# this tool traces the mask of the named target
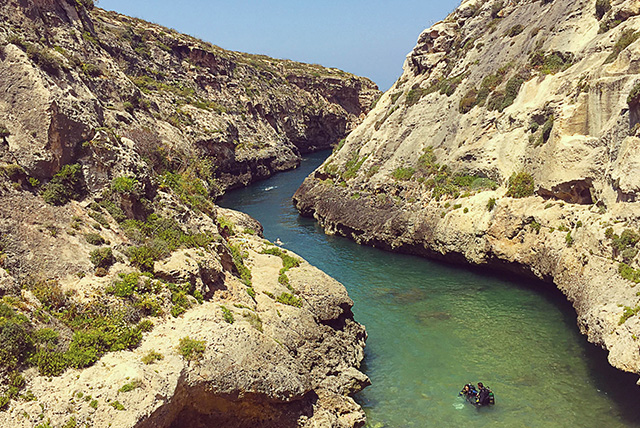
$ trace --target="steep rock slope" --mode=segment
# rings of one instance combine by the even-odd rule
[[[331,69],[227,51],[150,23],[95,9],[90,0],[12,0],[0,4],[0,294],[0,426],[53,426],[138,427],[225,426],[234,427],[363,426],[364,414],[350,396],[369,383],[359,370],[366,334],[350,313],[352,303],[343,287],[292,254],[261,239],[261,225],[241,214],[215,206],[212,198],[227,189],[296,165],[301,153],[334,143],[359,121],[378,91],[370,81]]]
[[[483,1],[466,0],[448,17],[422,33],[414,50],[407,56],[403,74],[362,123],[318,170],[308,177],[293,199],[301,213],[318,218],[328,232],[349,236],[361,243],[438,258],[512,270],[552,282],[568,297],[578,314],[579,327],[589,340],[609,350],[610,364],[628,372],[640,373],[640,318],[640,299],[634,287],[640,278],[637,250],[640,224],[638,166],[639,95],[640,21],[638,2],[621,0]]]
[[[77,2],[59,0],[22,2],[11,0],[0,6],[0,42],[3,46],[0,58],[0,91],[4,94],[0,106],[0,123],[5,131],[1,159],[11,163],[16,156],[30,175],[41,180],[49,178],[64,165],[74,161],[100,128],[108,131],[107,135],[127,137],[134,142],[138,153],[151,160],[154,168],[178,167],[187,158],[196,157],[209,160],[220,191],[297,165],[301,153],[331,147],[358,123],[380,93],[371,81],[335,69],[260,56],[231,52],[157,25],[94,8],[89,12]]]

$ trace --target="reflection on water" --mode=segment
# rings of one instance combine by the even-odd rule
[[[267,240],[281,239],[285,247],[297,253],[344,284],[355,303],[354,312],[357,320],[366,325],[369,336],[363,368],[374,383],[356,397],[368,413],[369,427],[459,427],[470,423],[498,427],[640,427],[640,395],[633,376],[624,374],[608,366],[604,352],[588,344],[578,331],[573,310],[558,293],[549,291],[539,283],[529,283],[508,275],[487,275],[410,256],[393,254],[355,244],[347,239],[325,235],[315,221],[299,217],[291,203],[291,197],[301,182],[329,153],[319,153],[304,161],[298,170],[280,174],[266,181],[230,193],[220,201],[220,205],[246,212],[262,222]],[[497,405],[490,409],[477,409],[461,401],[456,395],[464,383],[482,381],[495,391]]]

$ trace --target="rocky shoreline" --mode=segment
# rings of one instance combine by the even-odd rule
[[[636,335],[640,328],[640,320],[633,316],[620,325],[623,307],[639,299],[632,283],[621,279],[615,262],[611,260],[611,251],[601,222],[608,221],[614,223],[633,215],[633,207],[622,207],[603,218],[594,207],[573,206],[560,202],[550,203],[540,196],[523,199],[500,198],[505,191],[486,192],[459,200],[448,201],[452,205],[459,201],[463,207],[453,210],[443,207],[447,202],[398,206],[391,202],[380,204],[375,197],[352,198],[349,190],[328,185],[318,178],[317,172],[306,180],[294,197],[294,204],[301,214],[318,220],[327,233],[348,237],[361,244],[456,263],[468,264],[536,278],[555,285],[570,301],[577,312],[579,328],[589,341],[608,350],[610,363],[617,368],[634,373],[640,373],[640,355]],[[563,223],[572,228],[572,244],[568,247],[565,232],[556,230]],[[493,211],[485,209],[490,198],[500,199]],[[617,227],[615,232],[622,233],[622,227]],[[578,222],[582,225],[576,230]]]
[[[369,384],[368,378],[358,370],[363,357],[366,335],[364,327],[354,321],[350,308],[353,304],[343,286],[285,249],[281,251],[298,261],[298,265],[288,270],[286,286],[279,282],[282,258],[264,251],[277,248],[256,234],[236,233],[229,242],[244,251],[244,263],[252,273],[253,298],[247,292],[247,285],[224,269],[213,253],[188,250],[177,251],[167,260],[156,263],[154,275],[176,283],[195,282],[210,287],[210,279],[216,271],[222,278],[212,295],[177,318],[166,316],[153,321],[157,323],[135,349],[108,353],[90,368],[67,370],[59,377],[41,376],[35,368],[24,372],[26,388],[37,401],[14,400],[7,411],[0,412],[0,426],[31,427],[44,421],[54,426],[64,426],[72,421],[78,426],[112,427],[192,427],[218,425],[229,427],[312,427],[317,426],[362,427],[365,420],[363,410],[349,397]],[[229,210],[220,210],[238,227],[259,228],[254,220]],[[195,355],[184,353],[183,338],[202,343],[201,353]],[[70,289],[83,290],[82,279],[65,284]],[[112,274],[129,271],[123,264],[111,267]],[[291,300],[282,299],[288,292]],[[150,361],[149,355],[158,356]]]
[[[622,0],[592,2],[482,1],[466,0],[445,19],[424,30],[405,62],[402,75],[337,151],[306,180],[293,199],[301,214],[317,218],[327,232],[347,236],[363,244],[440,259],[521,273],[556,285],[577,311],[579,327],[589,341],[608,350],[610,364],[625,371],[640,375],[640,297],[635,288],[640,281],[640,211],[636,202],[640,189],[637,172],[640,138],[638,120],[638,72],[640,13],[637,2]]]
[[[242,214],[216,207],[214,200],[228,190],[297,166],[302,154],[332,146],[360,123],[380,93],[372,81],[336,69],[229,51],[168,28],[94,7],[93,0],[9,0],[0,6],[0,226],[0,425],[15,427],[251,427],[362,427],[366,416],[351,396],[370,382],[359,370],[366,337],[365,328],[353,320],[350,300],[343,286],[291,253],[276,248],[261,237],[262,226]]]

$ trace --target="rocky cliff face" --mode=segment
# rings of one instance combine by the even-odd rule
[[[332,69],[228,51],[156,25],[94,8],[91,0],[6,1],[0,8],[0,209],[0,426],[186,427],[219,425],[233,427],[363,426],[365,414],[349,396],[369,383],[359,369],[366,333],[353,319],[345,288],[293,255],[262,240],[260,224],[233,211],[218,209],[212,199],[225,190],[297,165],[301,153],[330,146],[358,123],[378,93],[371,81]]]
[[[151,160],[153,168],[174,167],[190,158],[207,159],[212,165],[219,190],[267,177],[271,173],[296,166],[302,153],[329,147],[343,137],[361,120],[380,93],[371,81],[335,69],[228,51],[157,25],[94,8],[89,12],[75,1],[6,1],[0,8],[1,23],[0,90],[4,95],[0,110],[0,123],[6,131],[2,148],[2,160],[9,163],[18,158],[28,174],[41,180],[49,178],[65,164],[71,163],[83,154],[83,147],[95,137],[97,130],[105,130],[110,142],[119,136],[132,140],[137,153]]]
[[[608,349],[610,363],[625,371],[640,373],[640,347],[638,343],[640,302],[635,286],[640,279],[637,250],[640,213],[636,200],[640,188],[637,181],[638,113],[640,82],[638,75],[640,13],[637,2],[618,0],[578,1],[467,1],[443,21],[424,31],[405,62],[403,74],[341,148],[304,182],[294,199],[301,213],[318,218],[329,232],[351,237],[361,243],[443,259],[513,270],[554,283],[567,296],[578,313],[580,328],[590,341]]]

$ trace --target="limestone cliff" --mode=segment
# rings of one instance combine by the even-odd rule
[[[94,8],[91,0],[8,0],[0,5],[0,298],[0,426],[15,427],[183,427],[210,426],[247,427],[356,427],[364,425],[364,413],[350,396],[370,382],[359,370],[366,333],[354,320],[345,288],[292,254],[261,239],[261,225],[239,213],[218,208],[213,201],[222,191],[297,165],[301,153],[331,145],[357,124],[378,95],[372,82],[334,69],[224,50],[160,26]]]
[[[613,0],[467,1],[441,22],[424,31],[404,64],[403,74],[341,148],[304,182],[294,198],[301,213],[318,218],[329,233],[339,233],[365,244],[437,258],[518,271],[554,283],[575,306],[580,328],[590,341],[608,349],[611,364],[625,371],[640,373],[640,318],[640,299],[634,287],[640,280],[638,249],[640,221],[638,169],[640,80],[638,65],[640,57],[640,10],[636,1]]]
[[[40,180],[48,179],[64,165],[77,160],[99,129],[112,138],[123,137],[133,141],[136,152],[149,160],[154,169],[178,168],[195,156],[211,163],[218,193],[229,187],[244,184],[296,166],[302,153],[329,147],[342,138],[361,120],[380,93],[371,81],[336,69],[228,51],[161,26],[91,7],[89,12],[79,2],[62,0],[26,1],[9,0],[0,5],[0,91],[3,95],[0,105],[0,124],[5,130],[0,147],[0,160],[11,163],[18,159],[28,174]]]

